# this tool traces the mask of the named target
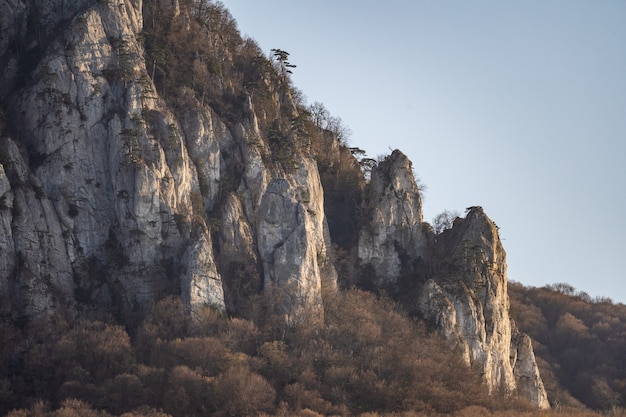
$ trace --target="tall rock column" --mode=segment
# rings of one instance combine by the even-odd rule
[[[424,317],[437,325],[440,331],[461,353],[467,364],[479,367],[490,390],[502,389],[511,393],[518,391],[541,408],[549,407],[544,387],[536,369],[530,340],[518,335],[519,343],[513,343],[516,352],[512,352],[512,325],[509,315],[509,301],[507,289],[506,258],[495,224],[488,218],[480,207],[472,207],[464,219],[457,219],[452,228],[439,236],[434,253],[435,276],[424,284],[419,301],[419,308]],[[518,386],[517,379],[518,374],[534,381]]]
[[[249,100],[246,104],[246,119],[231,130],[237,148],[228,153],[232,155],[231,165],[242,167],[234,177],[237,181],[236,191],[228,194],[221,211],[221,224],[218,243],[221,249],[220,264],[224,272],[224,283],[228,309],[234,309],[242,297],[258,289],[262,291],[277,315],[283,316],[289,325],[311,320],[323,320],[322,288],[335,288],[337,276],[329,258],[330,239],[324,211],[324,195],[316,163],[305,147],[301,146],[302,138],[295,137],[293,132],[286,133],[283,139],[287,148],[282,158],[274,154],[252,104]],[[248,276],[244,277],[237,276],[243,273]]]
[[[395,290],[403,271],[410,274],[413,270],[411,263],[426,256],[426,241],[422,227],[422,207],[420,193],[413,174],[411,161],[401,152],[396,150],[389,156],[373,168],[367,196],[365,221],[359,232],[357,256],[363,277],[376,287]]]
[[[529,336],[519,331],[516,326],[512,321],[511,358],[511,362],[516,380],[518,393],[523,397],[528,399],[541,408],[549,408],[549,402],[547,397],[547,393],[538,369],[531,340]]]
[[[305,159],[290,179],[294,182],[279,178],[273,179],[269,184],[263,196],[259,209],[257,230],[259,253],[263,263],[264,277],[264,290],[279,314],[284,315],[290,325],[306,320],[323,320],[322,288],[336,286],[336,274],[328,259],[327,249],[328,241],[328,231],[323,212],[323,196],[318,174],[312,161]]]

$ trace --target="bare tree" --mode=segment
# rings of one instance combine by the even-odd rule
[[[461,216],[457,211],[451,211],[445,210],[433,218],[432,224],[433,230],[435,234],[439,234],[448,229],[452,228],[455,219]]]
[[[330,131],[336,135],[338,141],[344,144],[347,144],[352,133],[351,129],[346,125],[345,125],[340,117],[329,116],[326,124],[326,129]]]
[[[312,120],[315,125],[322,129],[324,129],[326,125],[328,119],[330,115],[328,111],[322,103],[315,101],[309,108],[311,115]]]

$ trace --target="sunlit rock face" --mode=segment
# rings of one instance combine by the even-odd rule
[[[3,312],[31,316],[74,305],[115,305],[127,313],[143,311],[166,294],[178,293],[191,311],[209,305],[222,310],[235,304],[224,297],[224,280],[233,281],[228,265],[237,258],[259,261],[264,282],[254,289],[276,299],[281,293],[280,311],[293,320],[301,311],[320,311],[322,285],[334,286],[337,280],[327,256],[328,237],[319,175],[311,156],[297,154],[298,166],[289,169],[265,164],[272,157],[253,106],[249,102],[238,123],[228,125],[208,106],[199,102],[191,91],[178,91],[187,107],[173,109],[160,97],[146,66],[141,41],[144,8],[141,1],[97,2],[30,1],[2,2],[0,53],[3,64],[0,92],[13,126],[20,128],[18,137],[1,132],[3,142],[0,171],[0,220],[2,252],[0,263],[0,294]],[[295,105],[273,93],[271,106],[278,114],[283,106],[295,113]],[[9,46],[17,43],[25,48],[19,56]],[[176,3],[172,3],[172,17],[181,13]],[[288,230],[277,223],[289,218]],[[266,244],[269,235],[275,236],[278,241]],[[41,29],[34,36],[28,25]],[[282,203],[283,211],[274,211]]]
[[[519,331],[513,322],[512,324],[511,355],[511,360],[517,385],[517,391],[522,397],[530,399],[531,402],[543,409],[550,407],[545,388],[537,365],[531,340],[529,336]]]
[[[168,244],[182,254],[185,240],[173,224],[173,215],[190,209],[189,190],[192,186],[189,161],[182,157],[177,164],[168,164],[167,158],[172,152],[158,138],[169,133],[180,144],[182,136],[170,114],[153,96],[153,87],[148,80],[137,35],[142,27],[141,4],[127,3],[111,9],[104,2],[90,6],[86,3],[48,2],[40,8],[38,2],[26,2],[19,17],[33,23],[50,37],[33,39],[29,76],[14,81],[9,97],[14,124],[19,127],[19,146],[28,154],[29,176],[39,182],[37,199],[48,206],[42,216],[46,225],[59,224],[59,238],[54,246],[60,254],[55,260],[43,251],[43,264],[66,265],[69,278],[62,291],[55,291],[37,272],[33,278],[48,289],[47,296],[58,299],[79,297],[86,303],[91,296],[114,295],[133,308],[150,303],[168,284],[163,264],[177,253],[167,254],[161,249]],[[34,264],[26,259],[17,268],[18,282],[26,271],[33,271]],[[105,270],[116,275],[114,282],[91,276]],[[16,37],[29,37],[33,34],[15,33]],[[25,291],[26,300],[31,298],[31,291]],[[26,250],[24,255],[42,251]]]
[[[362,278],[375,287],[396,290],[402,274],[409,274],[413,271],[411,263],[426,256],[426,241],[422,227],[422,207],[420,193],[414,175],[411,163],[403,153],[397,150],[372,169],[371,177],[365,210],[365,220],[360,230],[357,251],[358,262],[364,276]]]
[[[542,408],[548,407],[547,396],[537,369],[529,337],[513,331],[509,311],[506,269],[506,255],[499,238],[496,226],[485,214],[480,207],[469,208],[466,219],[457,219],[452,228],[441,235],[434,250],[438,257],[435,261],[435,276],[426,282],[420,295],[419,308],[424,317],[436,324],[440,331],[460,352],[467,364],[480,367],[487,384],[492,391],[502,389],[506,392],[519,392]]]

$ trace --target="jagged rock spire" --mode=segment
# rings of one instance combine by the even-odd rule
[[[422,206],[420,192],[413,173],[411,161],[400,150],[396,150],[372,169],[368,193],[366,198],[365,219],[359,233],[357,252],[358,263],[366,279],[377,288],[397,289],[398,282],[402,274],[412,272],[410,262],[426,256],[426,241],[422,227]]]
[[[435,275],[424,285],[418,302],[420,311],[424,317],[436,324],[440,331],[461,354],[468,365],[479,367],[490,390],[502,390],[512,393],[518,391],[541,408],[549,408],[545,390],[537,369],[529,338],[513,331],[509,311],[506,268],[506,254],[499,238],[497,228],[480,207],[471,207],[465,219],[457,219],[452,228],[444,232],[439,238],[434,253],[439,258],[432,261],[438,265]]]

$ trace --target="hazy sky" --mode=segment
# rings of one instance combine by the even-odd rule
[[[427,221],[445,209],[464,213],[467,206],[480,205],[499,227],[507,254],[509,278],[534,287],[564,281],[593,296],[605,296],[626,304],[626,9],[625,0],[424,1],[416,0],[329,0],[307,1],[279,0],[224,0],[243,34],[255,38],[265,52],[276,47],[290,52],[290,62],[297,65],[291,80],[305,94],[309,103],[320,101],[352,130],[351,144],[365,149],[371,158],[398,148],[411,158],[416,175],[427,185],[423,214]]]

